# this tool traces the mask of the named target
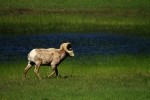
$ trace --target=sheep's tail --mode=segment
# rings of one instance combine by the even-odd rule
[[[30,55],[29,53],[27,57],[28,61],[30,61]]]

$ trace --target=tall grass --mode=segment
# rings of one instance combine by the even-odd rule
[[[128,17],[106,16],[89,16],[69,14],[70,15],[49,14],[51,15],[31,15],[7,16],[1,16],[0,19],[0,33],[3,34],[23,34],[38,33],[42,33],[65,32],[80,32],[84,33],[95,32],[108,32],[112,33],[115,32],[120,33],[137,34],[144,35],[142,34],[149,36],[149,34],[150,28],[149,30],[150,23],[150,19],[146,17],[137,17],[132,16]]]
[[[72,59],[66,59],[59,67],[59,73],[63,76],[57,79],[55,78],[48,79],[50,78],[44,78],[41,80],[37,80],[33,72],[33,67],[29,72],[26,80],[22,80],[23,71],[26,65],[26,61],[14,63],[8,64],[8,63],[0,65],[0,98],[3,99],[19,100],[20,99],[24,100],[28,99],[37,100],[48,100],[52,99],[57,100],[73,100],[80,99],[78,100],[88,99],[92,100],[103,99],[109,99],[113,100],[120,99],[124,100],[128,99],[133,100],[149,100],[150,76],[149,57],[140,56],[134,57],[136,56],[124,56],[105,56],[86,58],[88,57],[82,57],[74,60]],[[42,66],[40,72],[42,76],[45,76],[50,72],[49,66]],[[64,76],[68,76],[64,78]]]

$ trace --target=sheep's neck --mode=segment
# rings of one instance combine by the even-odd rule
[[[60,55],[61,59],[64,59],[66,55],[66,52],[64,50],[60,50],[60,52],[59,52],[61,56]]]

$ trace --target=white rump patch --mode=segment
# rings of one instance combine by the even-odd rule
[[[34,59],[36,55],[36,50],[34,49],[29,53],[28,58],[29,61],[34,61]]]

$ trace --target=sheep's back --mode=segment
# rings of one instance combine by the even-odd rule
[[[28,56],[28,60],[29,60],[33,62],[39,61],[43,63],[41,64],[46,64],[52,62],[52,60],[58,58],[59,56],[58,51],[57,53],[58,50],[54,48],[50,48],[48,49],[34,49],[30,52]]]

